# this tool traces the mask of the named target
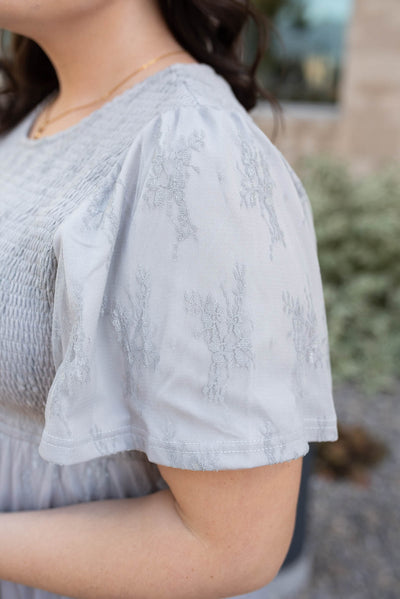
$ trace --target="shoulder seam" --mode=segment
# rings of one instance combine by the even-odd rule
[[[243,115],[242,111],[238,108],[231,107],[233,108],[220,107],[212,104],[206,100],[200,103],[196,97],[197,105],[188,105],[182,104],[176,105],[163,111],[159,113],[146,124],[148,124],[152,122],[156,119],[165,115],[176,112],[180,110],[197,110],[203,108],[214,110],[218,112],[224,112],[227,114],[234,114]]]
[[[225,110],[229,112],[242,113],[243,111],[248,114],[244,107],[239,103],[238,107],[233,107],[225,108],[215,104],[212,104],[204,95],[201,102],[197,96],[195,96],[193,92],[188,85],[186,79],[181,79],[186,88],[188,92],[199,107],[201,106],[204,107],[212,108],[219,111],[223,111]]]

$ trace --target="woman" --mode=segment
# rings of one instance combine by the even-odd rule
[[[253,73],[238,57],[236,42],[253,9],[248,4],[231,1],[71,0],[0,1],[0,27],[12,35],[5,47],[1,101],[0,174],[0,569],[1,599],[72,597],[87,599],[204,599],[249,594],[270,582],[281,568],[292,537],[303,457],[312,441],[337,440],[336,416],[332,396],[326,323],[311,206],[296,173],[247,113],[257,98]]]

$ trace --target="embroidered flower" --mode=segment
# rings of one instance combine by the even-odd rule
[[[210,293],[203,299],[199,292],[184,292],[186,311],[198,316],[201,321],[202,327],[194,333],[196,337],[202,337],[207,344],[211,357],[207,383],[203,388],[203,394],[212,402],[223,403],[232,368],[249,368],[254,362],[254,355],[252,351],[251,330],[255,327],[245,312],[244,304],[245,288],[245,266],[236,263],[233,272],[235,286],[232,291],[231,299],[221,283],[220,287],[225,301],[225,307],[220,303]]]
[[[160,355],[155,340],[155,327],[151,322],[149,305],[151,293],[149,272],[140,267],[136,271],[135,278],[136,282],[135,288],[136,292],[133,298],[128,290],[126,305],[115,299],[109,302],[107,297],[103,300],[102,313],[110,312],[111,323],[116,333],[116,337],[120,345],[125,367],[125,375],[120,385],[124,384],[124,395],[130,402],[139,395],[143,369],[155,370],[160,360]],[[138,409],[141,410],[141,405],[138,401]]]
[[[292,374],[293,387],[297,398],[300,404],[307,398],[307,376],[310,372],[310,370],[327,367],[327,362],[329,365],[329,352],[327,335],[321,337],[320,332],[326,330],[319,325],[313,303],[312,295],[309,282],[307,277],[307,284],[304,288],[304,294],[305,300],[302,300],[298,297],[294,297],[287,291],[282,291],[283,310],[287,314],[291,316],[291,330],[288,335],[292,339],[296,355],[296,364]]]
[[[150,171],[142,197],[150,209],[163,209],[174,226],[176,241],[173,247],[173,258],[177,259],[178,245],[190,237],[196,238],[197,227],[192,222],[186,196],[186,186],[192,171],[199,173],[199,167],[192,163],[192,152],[199,152],[204,145],[204,130],[194,130],[185,136],[180,134],[177,145],[171,148],[162,146],[159,140],[161,133],[161,125],[159,124],[154,137],[155,148],[152,155]],[[165,134],[167,139],[170,134],[167,130]]]
[[[242,199],[241,206],[245,206],[248,209],[258,208],[269,229],[270,240],[269,247],[269,257],[272,262],[273,258],[273,251],[274,245],[280,243],[286,248],[284,233],[279,223],[274,203],[274,191],[276,184],[270,172],[266,154],[258,149],[242,134],[238,133],[238,138],[240,143],[241,155],[241,164],[236,166],[242,174],[240,194]]]

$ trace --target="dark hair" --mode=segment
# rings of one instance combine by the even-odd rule
[[[255,106],[260,95],[270,101],[274,114],[273,140],[276,133],[276,112],[283,113],[279,102],[271,92],[263,88],[257,80],[256,70],[269,44],[269,32],[275,28],[266,15],[254,6],[250,0],[157,0],[162,14],[171,32],[179,44],[197,60],[209,64],[226,79],[240,103],[249,111]],[[47,55],[35,41],[22,35],[1,29],[0,45],[2,56],[0,60],[0,75],[3,81],[3,86],[0,90],[0,134],[9,131],[23,119],[26,114],[59,85],[55,70]],[[243,62],[245,29],[252,18],[255,25],[257,34],[256,54],[250,65]],[[6,36],[9,42],[6,47]]]

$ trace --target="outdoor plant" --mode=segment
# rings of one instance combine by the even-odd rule
[[[364,176],[351,175],[347,166],[338,158],[326,154],[306,157],[296,164],[296,168],[311,202],[318,245],[318,252],[327,313],[333,384],[348,382],[354,383],[369,396],[379,392],[393,392],[399,376],[400,352],[400,178],[399,169],[393,164]]]

